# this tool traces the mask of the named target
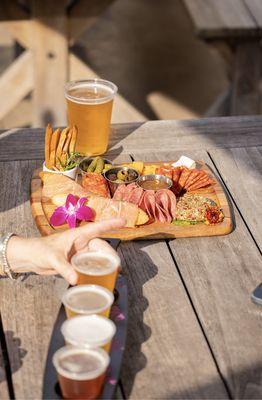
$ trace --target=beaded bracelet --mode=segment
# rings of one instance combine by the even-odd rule
[[[2,274],[7,276],[11,279],[13,280],[17,278],[18,274],[13,273],[7,260],[6,252],[7,248],[7,245],[10,238],[15,235],[14,233],[10,233],[5,236],[1,238],[0,239],[0,265]]]

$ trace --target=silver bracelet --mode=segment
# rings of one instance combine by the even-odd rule
[[[18,274],[13,273],[8,262],[7,259],[6,253],[7,247],[8,242],[11,237],[15,235],[14,233],[10,233],[3,237],[0,237],[0,261],[1,273],[6,276],[13,280],[17,278]]]

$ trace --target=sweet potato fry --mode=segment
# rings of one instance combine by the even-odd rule
[[[71,139],[69,147],[69,154],[73,153],[74,152],[75,152],[76,141],[77,137],[77,126],[76,128],[75,124],[71,130],[71,134],[72,133]]]
[[[59,160],[61,160],[62,155],[63,151],[63,148],[66,141],[68,132],[69,132],[69,128],[68,127],[63,129],[60,137],[56,152],[56,166],[59,170],[61,167]]]
[[[47,168],[50,168],[50,148],[52,133],[53,133],[52,128],[50,124],[48,124],[45,131],[45,163]]]
[[[57,146],[60,138],[61,132],[59,128],[54,131],[54,132],[51,139],[50,159],[50,168],[51,170],[54,166],[55,168],[56,152]]]

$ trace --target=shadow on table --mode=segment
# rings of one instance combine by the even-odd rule
[[[120,248],[122,259],[123,273],[127,281],[129,305],[128,308],[128,323],[126,347],[121,372],[121,379],[126,399],[130,396],[135,378],[137,373],[146,366],[147,360],[141,349],[142,344],[150,338],[151,334],[151,328],[143,322],[144,314],[149,305],[148,301],[143,295],[143,285],[158,274],[158,269],[151,259],[142,249],[145,245],[145,242],[136,242],[135,248],[129,242],[120,244]]]
[[[11,370],[12,374],[19,370],[23,363],[23,358],[27,355],[27,350],[21,347],[21,339],[15,336],[13,331],[5,331],[5,343],[8,351],[8,355],[5,348],[3,348],[3,358],[0,358],[0,382],[5,381],[6,379],[4,371],[7,366],[9,366]],[[3,347],[3,343],[2,344]]]

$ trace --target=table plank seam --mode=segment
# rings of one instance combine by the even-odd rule
[[[262,250],[256,240],[245,218],[242,213],[240,208],[237,203],[237,202],[231,193],[224,180],[221,174],[220,173],[218,168],[211,154],[210,154],[208,150],[207,153],[216,170],[217,174],[218,174],[221,181],[226,189],[226,193],[227,192],[230,199],[236,208],[247,230],[259,252],[262,257]]]
[[[13,400],[15,399],[14,389],[12,379],[12,373],[11,366],[9,358],[8,350],[4,331],[1,314],[0,315],[0,347],[2,352],[3,358],[4,367],[6,378],[9,395],[9,398]]]
[[[208,338],[207,334],[206,334],[203,326],[193,302],[188,289],[186,285],[186,283],[180,270],[178,264],[169,244],[170,240],[165,240],[167,247],[171,257],[172,257],[173,262],[179,276],[184,289],[189,301],[192,308],[194,314],[196,318],[201,331],[210,353],[211,357],[212,358],[219,376],[224,386],[230,400],[234,399],[229,386],[230,385],[228,385],[225,377],[224,377],[217,361],[211,345]]]

